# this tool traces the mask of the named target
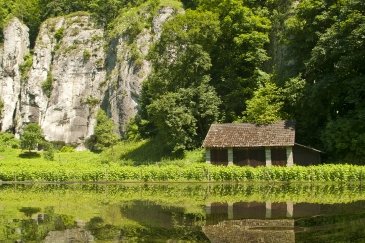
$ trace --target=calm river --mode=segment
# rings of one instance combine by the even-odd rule
[[[1,184],[0,189],[0,242],[219,242],[270,242],[274,243],[299,242],[365,242],[365,188],[361,185],[266,184],[171,184],[75,185],[41,185]]]

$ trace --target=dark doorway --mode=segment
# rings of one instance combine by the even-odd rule
[[[239,148],[233,149],[233,160],[235,165],[244,166],[252,166],[254,167],[259,166],[263,166],[266,164],[265,159],[265,150],[266,149],[258,147],[260,148]]]
[[[272,147],[271,152],[272,165],[277,166],[286,166],[287,163],[286,148],[273,148]]]
[[[226,149],[212,149],[210,150],[211,156],[211,163],[215,165],[228,165],[228,150]]]

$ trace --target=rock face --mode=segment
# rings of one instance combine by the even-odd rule
[[[140,96],[142,82],[147,79],[148,76],[151,72],[151,65],[146,59],[149,50],[153,43],[160,37],[162,30],[162,26],[169,18],[175,14],[176,10],[170,7],[165,7],[160,9],[158,13],[152,20],[152,29],[144,29],[136,38],[131,45],[129,42],[128,36],[122,36],[112,44],[107,58],[113,62],[108,63],[108,71],[110,79],[108,83],[108,88],[106,93],[103,107],[109,112],[115,124],[118,124],[119,132],[123,134],[130,119],[134,117],[137,113],[139,94]]]
[[[18,119],[19,111],[19,99],[21,88],[21,78],[20,67],[25,57],[29,52],[29,28],[20,22],[17,18],[12,18],[4,29],[4,43],[3,47],[0,47],[0,97],[4,105],[1,123],[1,131],[14,130]]]
[[[96,123],[96,113],[100,107],[106,110],[118,126],[118,130],[122,135],[130,119],[136,115],[142,82],[146,80],[151,71],[151,64],[145,59],[152,44],[161,36],[163,23],[178,12],[175,8],[163,7],[150,18],[142,17],[143,21],[153,21],[136,36],[132,38],[123,32],[108,43],[108,52],[104,51],[105,41],[105,34],[103,29],[99,28],[90,15],[81,13],[49,19],[42,24],[34,47],[33,54],[29,55],[29,41],[28,28],[15,18],[10,21],[4,32],[5,39],[4,46],[0,45],[0,97],[4,106],[0,120],[1,130],[20,134],[25,125],[32,123],[39,123],[47,140],[73,144],[83,148],[85,140],[93,134]]]
[[[105,78],[105,72],[104,68],[105,56],[103,48],[104,33],[102,29],[97,28],[89,15],[82,16],[62,17],[47,20],[41,27],[34,51],[33,66],[29,73],[29,78],[22,91],[21,111],[22,125],[32,122],[40,123],[47,140],[52,141],[60,141],[70,144],[82,144],[86,138],[93,134],[96,114],[103,92],[99,89]]]

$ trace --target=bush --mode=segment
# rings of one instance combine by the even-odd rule
[[[113,122],[106,114],[103,110],[99,110],[99,111],[97,115],[97,126],[96,124],[94,135],[91,136],[86,142],[86,146],[92,151],[96,152],[100,152],[114,145],[118,142],[118,137],[114,130],[116,130],[115,126]]]
[[[46,142],[42,145],[44,146],[44,150],[43,155],[46,160],[53,161],[54,159],[54,152],[55,150],[53,144],[48,142]]]
[[[71,146],[66,146],[68,145],[64,146],[60,149],[60,152],[65,153],[75,152],[75,148]]]
[[[54,36],[58,43],[63,37],[64,35],[64,28],[61,28],[59,29],[55,32]]]
[[[41,84],[42,89],[45,95],[49,98],[50,98],[53,88],[53,77],[51,71],[48,71],[47,75],[47,79]]]
[[[20,141],[14,137],[14,135],[10,133],[0,133],[0,149],[5,150],[5,148],[12,148],[16,149],[20,147]]]
[[[28,80],[29,76],[29,72],[33,64],[33,58],[32,54],[29,54],[25,56],[24,61],[20,66],[21,78],[22,82],[26,82]]]
[[[86,50],[84,50],[83,54],[83,58],[84,62],[88,62],[90,60],[91,56],[91,55],[90,51]]]

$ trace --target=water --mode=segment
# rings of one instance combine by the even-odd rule
[[[281,243],[292,242],[365,242],[365,188],[361,185],[261,184],[170,184],[80,185],[10,185],[0,185],[0,242],[170,242],[277,242]]]

